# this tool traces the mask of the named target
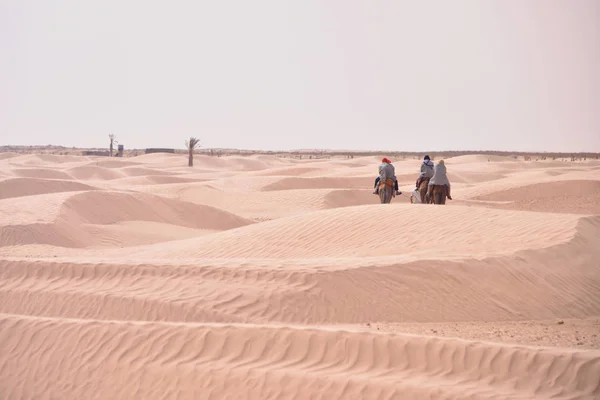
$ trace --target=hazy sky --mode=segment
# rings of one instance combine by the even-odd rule
[[[534,151],[600,151],[600,0],[387,0],[254,0],[168,1],[0,0],[0,144],[52,144],[87,147],[106,146],[111,131],[126,148],[161,147],[183,148],[184,139],[192,135],[200,137],[204,146],[264,149],[325,148],[403,150],[492,149]]]

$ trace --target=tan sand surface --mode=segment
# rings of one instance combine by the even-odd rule
[[[418,175],[420,160],[405,159],[394,163],[403,194],[384,206],[372,192],[379,159],[367,157],[298,160],[267,155],[210,157],[196,155],[193,169],[188,167],[185,155],[155,154],[124,158],[86,157],[71,155],[1,153],[0,158],[0,399],[600,399],[600,162],[530,161],[499,156],[471,155],[446,159],[454,199],[443,206],[410,204],[408,196]]]

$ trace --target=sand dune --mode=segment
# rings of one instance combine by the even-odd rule
[[[498,173],[480,172],[474,172],[458,171],[448,175],[452,183],[462,183],[475,184],[483,182],[489,182],[501,179],[506,178],[506,175]]]
[[[19,156],[19,154],[18,153],[4,152],[0,152],[0,160],[7,160],[15,158]]]
[[[69,198],[64,204],[62,217],[66,220],[76,220],[83,223],[100,224],[109,224],[129,220],[162,222],[192,228],[223,230],[239,227],[251,223],[246,220],[233,214],[208,206],[199,205],[161,197],[145,194],[120,193],[116,192],[87,192]]]
[[[88,242],[88,246],[105,247],[121,247],[142,245],[201,236],[219,231],[219,229],[201,228],[193,228],[161,222],[144,221],[135,220],[131,221],[121,221],[110,225],[96,224],[87,225],[83,226],[83,230],[92,239]]]
[[[505,208],[509,208],[534,211],[559,212],[590,214],[600,214],[600,180],[566,180],[553,182],[532,184],[475,197],[474,200],[482,200],[490,202],[510,202],[500,205]]]
[[[326,200],[327,196],[335,190],[329,189],[297,189],[270,191],[265,192],[260,190],[266,183],[262,179],[256,182],[248,179],[241,179],[239,183],[231,181],[212,184],[207,182],[199,185],[190,184],[185,186],[177,185],[170,185],[159,188],[151,187],[152,192],[190,202],[209,205],[225,209],[235,210],[235,214],[254,220],[258,219],[262,220],[278,218],[322,209],[327,207]],[[366,198],[370,199],[371,204],[378,199],[375,195],[369,194]],[[230,188],[236,183],[236,192]]]
[[[300,391],[303,398],[431,398],[441,395],[459,398],[532,398],[539,396],[558,398],[589,397],[598,394],[597,377],[600,373],[599,352],[570,351],[566,353],[550,349],[521,347],[402,335],[383,335],[361,332],[324,330],[304,328],[225,325],[189,325],[153,323],[104,322],[0,315],[0,348],[4,354],[20,348],[21,363],[11,364],[7,358],[0,362],[0,375],[24,384],[16,386],[0,386],[1,393],[8,397],[144,398],[263,398],[296,399]],[[71,385],[56,385],[49,382],[71,382]],[[54,368],[54,360],[59,360],[61,368]],[[127,370],[125,374],[114,373],[116,369]],[[90,397],[89,387],[95,387],[95,393]]]
[[[12,197],[18,197],[60,192],[82,191],[87,190],[94,190],[94,187],[81,183],[72,181],[40,179],[32,178],[14,178],[0,181],[0,199],[4,199]]]
[[[365,188],[373,185],[374,179],[369,177],[361,178],[328,178],[324,177],[314,178],[309,178],[296,177],[292,178],[284,178],[278,181],[264,187],[261,189],[265,191],[274,190],[307,189],[333,188],[338,189],[346,189]]]
[[[570,240],[576,232],[578,218],[566,215],[546,215],[544,219],[526,213],[463,207],[437,207],[424,210],[413,205],[392,205],[386,208],[376,205],[339,208],[280,219],[229,231],[192,241],[178,241],[155,250],[157,254],[176,258],[182,255],[199,258],[222,257],[222,248],[228,248],[227,257],[236,258],[302,258],[386,256],[419,254],[428,257],[451,257],[466,256],[470,258],[509,253],[532,248],[542,248]],[[436,230],[418,229],[419,224],[436,226]],[[438,236],[434,248],[430,243],[433,234]],[[373,220],[386,222],[373,224]],[[494,224],[494,229],[489,229],[490,224]]]
[[[169,172],[156,169],[145,168],[137,167],[126,167],[121,170],[125,176],[145,176],[149,175],[158,176],[171,175]]]
[[[516,161],[516,159],[508,156],[490,155],[477,154],[475,155],[466,155],[447,158],[448,159],[444,160],[453,165],[460,164],[480,163],[491,162],[509,162]]]
[[[67,180],[74,179],[70,175],[62,171],[53,169],[45,168],[28,168],[24,169],[16,169],[12,170],[13,174],[19,177],[31,178],[46,179],[54,179]]]
[[[266,161],[262,161],[254,158],[246,157],[221,157],[197,156],[194,160],[194,165],[200,168],[207,168],[215,170],[223,169],[237,171],[254,171],[268,168],[275,159],[274,158]]]
[[[80,180],[104,180],[117,179],[121,177],[125,176],[122,172],[107,168],[98,166],[91,165],[72,167],[64,172],[66,172],[73,177]]]
[[[79,162],[89,161],[89,157],[83,157],[71,155],[38,154],[28,154],[24,155],[20,154],[15,157],[11,157],[11,163],[18,165],[29,165],[46,166],[49,164],[66,164],[76,162],[81,163]]]
[[[139,320],[161,320],[184,322],[277,322],[313,324],[357,324],[372,321],[402,322],[499,321],[559,318],[581,318],[600,314],[600,274],[596,261],[600,255],[595,234],[600,227],[599,217],[581,218],[570,241],[541,249],[520,251],[514,254],[496,255],[474,260],[466,257],[432,259],[425,257],[317,258],[262,260],[231,258],[208,259],[181,255],[177,258],[129,249],[90,251],[79,251],[71,256],[37,261],[14,259],[0,267],[0,276],[4,282],[0,297],[4,312],[32,315],[59,315],[72,318]],[[110,297],[109,305],[100,299]]]
[[[325,194],[324,201],[324,208],[335,208],[373,204],[374,196],[371,191],[367,191],[363,189],[360,190],[356,189],[342,189],[331,191]],[[395,197],[395,202],[406,203],[410,201],[409,195],[400,196]]]
[[[204,182],[212,180],[208,178],[200,178],[186,177],[167,174],[165,175],[151,175],[130,176],[125,178],[120,178],[118,184],[121,185],[133,185],[137,186],[150,185],[166,185],[182,183],[187,183]]]
[[[408,204],[421,160],[407,159],[394,161],[403,194],[384,206],[372,192],[380,157],[287,160],[273,156],[196,157],[193,169],[182,154],[150,154],[132,158],[114,158],[2,153],[0,193],[0,398],[83,399],[128,398],[279,399],[600,399],[600,182],[597,162],[534,161],[482,155],[446,158],[455,199],[443,207]]]
[[[10,246],[30,244],[48,244],[61,247],[87,247],[109,242],[123,246],[128,246],[202,235],[206,230],[216,231],[243,226],[252,222],[235,215],[209,206],[200,205],[144,194],[134,196],[129,193],[91,191],[76,194],[62,201],[60,212],[52,222],[10,224],[0,225],[0,246]],[[136,235],[127,236],[121,227],[100,228],[96,225],[113,225],[130,221],[141,221],[161,223],[200,231],[195,233],[181,229],[172,228],[166,232],[129,232]],[[148,225],[144,228],[159,229],[164,231],[164,227]]]
[[[260,170],[252,175],[265,176],[292,176],[296,177],[301,176],[308,173],[314,172],[318,172],[322,171],[318,168],[312,167],[302,167],[293,166],[289,167],[275,168],[270,168],[266,170]]]
[[[63,203],[70,197],[77,192],[67,191],[58,191],[58,192],[27,196],[25,197],[11,197],[0,200],[0,226],[52,222],[56,220],[60,214]]]
[[[120,168],[136,166],[145,165],[142,163],[121,158],[117,159],[113,158],[114,159],[98,160],[93,162],[87,165],[93,166],[97,166],[105,168]]]
[[[592,197],[600,195],[600,180],[584,180],[572,181],[561,181],[546,183],[533,184],[477,197],[476,199],[482,200],[501,201],[527,201],[536,200],[542,198],[550,198],[567,196],[576,198],[583,197]]]

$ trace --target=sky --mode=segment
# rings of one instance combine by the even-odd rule
[[[0,0],[0,145],[58,145],[84,147],[107,147],[110,132],[127,148],[163,147],[183,148],[186,137],[198,136],[203,147],[278,150],[303,148],[414,151],[472,150],[600,152],[600,0],[310,0],[294,1],[272,0],[168,1],[142,0]]]

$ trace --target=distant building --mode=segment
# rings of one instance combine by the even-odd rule
[[[105,150],[104,151],[96,150],[89,150],[87,151],[82,151],[82,155],[85,156],[104,156],[108,157],[110,156],[110,152]]]
[[[146,149],[145,150],[145,154],[156,153],[175,153],[175,149],[161,148],[148,148]]]

